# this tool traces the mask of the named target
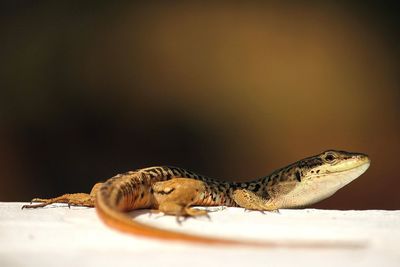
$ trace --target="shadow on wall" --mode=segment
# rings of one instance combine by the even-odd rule
[[[22,4],[2,4],[1,32],[4,43],[1,53],[2,85],[0,135],[1,201],[25,201],[35,196],[54,196],[65,192],[88,191],[97,180],[103,180],[117,173],[147,166],[164,164],[181,166],[221,179],[247,180],[267,174],[278,168],[297,160],[331,148],[363,152],[371,156],[372,164],[367,173],[330,199],[315,206],[322,208],[351,209],[399,209],[397,155],[400,149],[399,128],[399,49],[397,45],[399,10],[396,4],[339,4],[329,1],[322,3],[273,4],[253,3],[231,4],[116,4],[102,2],[97,5],[64,3]]]

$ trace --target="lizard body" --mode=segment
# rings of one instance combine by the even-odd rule
[[[272,211],[284,208],[293,208],[302,207],[315,203],[332,195],[339,189],[358,177],[367,170],[370,164],[370,159],[364,154],[332,150],[328,150],[318,155],[304,159],[277,170],[270,175],[248,182],[229,182],[212,179],[181,168],[164,166],[146,168],[119,174],[102,183],[97,183],[93,188],[90,194],[81,193],[67,194],[51,199],[32,199],[39,204],[25,205],[21,208],[34,208],[43,207],[53,203],[66,203],[80,206],[95,207],[100,218],[108,225],[121,231],[163,239],[210,243],[229,244],[244,243],[241,241],[227,240],[197,236],[160,229],[137,222],[126,215],[127,211],[146,208],[156,209],[166,214],[180,216],[197,216],[206,215],[206,211],[192,208],[192,206],[224,206],[241,207],[251,210]]]

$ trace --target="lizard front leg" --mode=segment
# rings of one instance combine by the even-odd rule
[[[176,178],[166,181],[158,182],[152,185],[153,194],[158,210],[166,214],[180,216],[198,216],[205,215],[208,213],[203,210],[197,210],[190,207],[192,205],[200,199],[203,194],[204,197],[205,189],[204,182],[198,180],[186,178]]]
[[[44,207],[51,204],[56,203],[65,203],[69,205],[79,206],[94,207],[94,206],[96,195],[102,183],[96,183],[93,187],[90,193],[90,194],[85,193],[81,193],[65,194],[61,196],[53,198],[47,199],[38,198],[34,198],[31,202],[39,202],[41,203],[26,205],[22,206],[22,209],[27,208],[35,208]]]
[[[249,210],[268,211],[273,211],[278,210],[278,208],[274,203],[272,199],[266,199],[260,196],[249,190],[245,189],[238,189],[233,192],[233,200],[241,207]]]
[[[238,189],[233,192],[233,199],[239,206],[250,210],[267,211],[276,211],[281,208],[285,208],[290,207],[287,203],[290,198],[289,195],[291,193],[298,183],[297,181],[291,180],[281,182],[276,185],[270,187],[267,191],[269,198],[265,198],[247,189]]]

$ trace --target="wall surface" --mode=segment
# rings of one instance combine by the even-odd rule
[[[25,203],[0,203],[0,262],[1,266],[119,266],[244,266],[337,266],[399,266],[400,256],[398,249],[400,245],[400,211],[382,211],[378,210],[358,211],[318,210],[313,209],[297,210],[282,210],[278,213],[265,213],[245,211],[239,208],[228,208],[224,210],[210,213],[210,218],[191,218],[179,224],[173,216],[151,215],[139,212],[131,213],[141,222],[167,229],[204,236],[264,242],[269,242],[267,247],[224,246],[200,245],[177,242],[157,240],[120,233],[105,226],[98,218],[94,210],[90,208],[64,207],[50,206],[44,209],[28,210],[19,208]]]

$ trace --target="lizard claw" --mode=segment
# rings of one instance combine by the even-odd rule
[[[24,205],[20,208],[22,209],[29,208],[35,208],[44,207],[48,205],[48,203],[41,202],[43,203],[33,204]]]
[[[180,225],[182,225],[182,222],[186,221],[188,217],[188,216],[181,215],[177,215],[176,218],[177,223]]]

